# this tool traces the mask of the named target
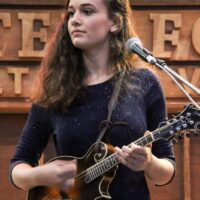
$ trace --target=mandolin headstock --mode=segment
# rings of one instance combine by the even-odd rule
[[[159,128],[154,131],[154,136],[155,140],[161,139],[168,140],[170,139],[179,140],[183,139],[185,137],[197,136],[200,135],[200,110],[196,108],[193,104],[189,104],[189,105],[185,107],[185,109],[176,116],[171,119],[164,122],[162,122],[159,124]]]

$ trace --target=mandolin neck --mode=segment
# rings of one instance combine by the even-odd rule
[[[85,177],[85,182],[88,183],[100,176],[114,167],[119,164],[119,161],[117,159],[117,153],[114,153],[104,159],[98,162],[94,165],[89,168],[88,167],[87,173]],[[149,134],[140,138],[133,143],[140,146],[145,146],[153,142],[154,140],[153,133],[149,133]],[[127,145],[130,146],[131,144]]]

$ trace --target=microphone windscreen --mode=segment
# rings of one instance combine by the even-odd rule
[[[126,45],[125,44],[127,51],[128,49],[128,53],[131,53],[134,46],[134,45],[138,46],[142,48],[142,43],[140,39],[138,38],[131,38],[127,40]]]

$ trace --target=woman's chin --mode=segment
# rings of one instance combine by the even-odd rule
[[[81,49],[85,49],[87,45],[82,41],[78,40],[74,40],[73,43],[73,45],[77,48]]]
[[[89,48],[93,46],[87,42],[89,41],[82,41],[78,39],[74,39],[76,40],[73,40],[73,45],[77,48],[84,50],[91,49]]]

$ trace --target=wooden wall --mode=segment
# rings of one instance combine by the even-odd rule
[[[13,153],[19,136],[31,104],[29,100],[29,92],[37,73],[40,61],[45,52],[47,43],[56,25],[62,15],[65,0],[31,0],[27,1],[23,0],[0,0],[0,131],[0,163],[2,163],[0,167],[0,199],[7,200],[7,199],[18,200],[25,199],[25,193],[14,188],[8,183],[7,176],[7,168],[9,159]],[[132,7],[135,20],[135,25],[140,38],[143,42],[143,46],[153,52],[154,56],[165,60],[171,68],[198,88],[200,84],[200,0],[131,0]],[[200,183],[200,155],[199,151],[200,137],[187,139],[182,142],[175,145],[175,151],[177,159],[177,173],[174,181],[169,185],[162,187],[157,187],[149,183],[153,200],[199,200],[198,187]],[[179,112],[190,102],[180,90],[166,74],[160,70],[156,69],[162,83],[167,100],[167,106],[170,114]],[[196,95],[193,91],[184,86],[191,96],[200,104],[200,97]]]

